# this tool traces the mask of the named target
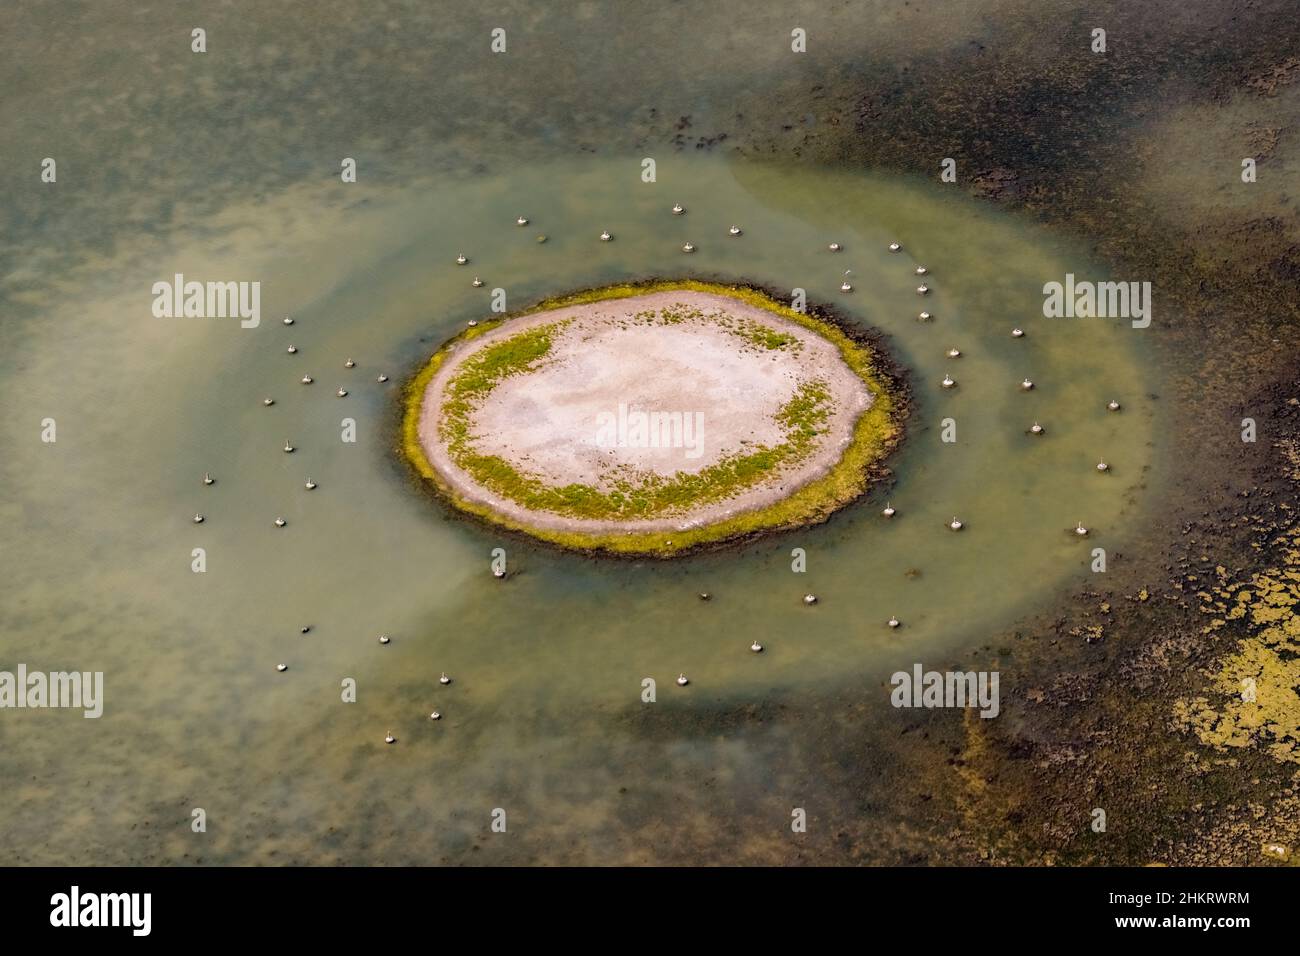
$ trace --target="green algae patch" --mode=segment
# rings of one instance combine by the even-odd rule
[[[473,326],[443,345],[403,388],[399,451],[423,485],[460,510],[492,524],[572,550],[663,557],[826,520],[834,511],[863,494],[874,478],[886,473],[881,461],[900,442],[907,397],[901,378],[878,345],[848,332],[828,313],[801,314],[756,287],[689,280],[654,280],[592,289],[546,299],[519,313]],[[684,516],[703,504],[725,502],[760,483],[782,475],[809,456],[835,407],[834,397],[819,377],[802,382],[771,418],[783,435],[780,441],[756,444],[727,454],[695,472],[680,470],[670,475],[616,470],[600,482],[551,484],[497,455],[480,453],[473,445],[475,408],[501,381],[545,367],[555,338],[571,319],[533,326],[488,344],[464,358],[441,383],[436,432],[448,459],[480,489],[525,509],[527,515],[508,514],[464,493],[430,461],[421,427],[431,383],[454,354],[476,339],[523,316],[662,292],[693,292],[725,297],[767,312],[826,340],[869,394],[871,402],[852,424],[851,436],[833,464],[780,499],[712,521],[657,530],[618,528],[618,522]],[[804,347],[800,337],[742,316],[723,314],[707,318],[741,341],[740,348],[797,359]],[[671,308],[636,312],[626,322],[640,324],[674,324],[703,318],[699,310]],[[554,526],[556,517],[604,524],[600,531]]]

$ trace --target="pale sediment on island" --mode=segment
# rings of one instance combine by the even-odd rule
[[[854,439],[856,423],[876,400],[863,377],[846,363],[838,344],[806,325],[731,295],[676,289],[558,307],[506,320],[494,329],[450,342],[420,398],[417,438],[430,467],[453,498],[519,529],[601,536],[681,531],[702,528],[777,504],[833,468]],[[802,428],[797,451],[780,465],[713,498],[676,504],[649,515],[592,518],[531,507],[489,486],[464,467],[449,438],[445,411],[468,361],[525,333],[541,331],[549,337],[549,349],[526,369],[504,377],[473,402],[460,445],[478,459],[501,459],[520,475],[549,489],[578,488],[614,497],[623,489],[710,475],[710,467],[790,445],[790,409],[802,396],[816,395],[815,428]]]

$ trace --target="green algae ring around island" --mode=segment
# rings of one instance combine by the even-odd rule
[[[503,527],[573,550],[662,556],[818,522],[864,493],[901,437],[905,400],[899,378],[879,344],[862,335],[851,335],[824,312],[800,313],[755,288],[693,281],[658,281],[598,288],[544,301],[522,312],[474,325],[442,346],[406,385],[400,450],[417,473],[458,509]]]

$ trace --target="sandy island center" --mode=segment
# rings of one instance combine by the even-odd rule
[[[848,333],[825,316],[795,311],[754,288],[679,280],[607,287],[545,301],[522,313],[475,325],[444,345],[405,387],[402,451],[418,473],[459,509],[499,525],[572,549],[661,556],[819,521],[864,492],[901,436],[904,396],[878,345]]]

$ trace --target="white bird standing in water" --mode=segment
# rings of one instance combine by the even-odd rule
[[[203,480],[204,485],[212,485],[214,482],[214,480],[209,473],[205,473]]]
[[[1112,412],[1119,411],[1121,407],[1120,403],[1117,401],[1112,399],[1107,405],[1107,409]]]
[[[443,685],[448,685],[452,683],[452,679],[444,672],[442,672],[439,679],[439,683]]]
[[[954,516],[948,525],[951,531],[959,531],[963,529],[964,523],[955,516]]]
[[[308,478],[305,483],[305,488],[308,490],[313,490],[317,487],[317,483],[312,480]]]
[[[689,680],[684,673],[680,673],[678,678],[676,679],[676,683],[680,686],[686,686],[689,682]]]
[[[882,511],[882,515],[887,518],[895,517],[896,511],[888,501],[886,507]]]

